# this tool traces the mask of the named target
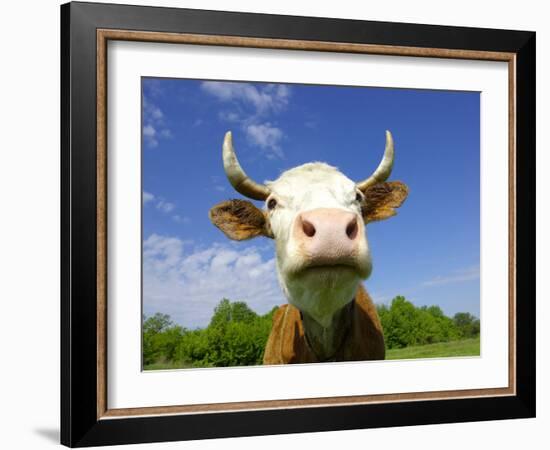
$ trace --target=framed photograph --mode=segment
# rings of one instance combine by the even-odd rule
[[[70,447],[535,417],[535,32],[71,2],[61,7],[61,199],[62,203],[61,356],[61,442]]]

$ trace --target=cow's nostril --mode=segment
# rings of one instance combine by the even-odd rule
[[[349,239],[353,240],[357,235],[358,230],[358,226],[356,218],[355,218],[347,225],[346,229],[346,233]]]
[[[315,234],[316,230],[313,224],[310,222],[304,219],[302,219],[302,227],[304,234],[305,234],[309,237],[313,237]]]

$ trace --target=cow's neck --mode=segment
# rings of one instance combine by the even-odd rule
[[[324,327],[307,314],[302,312],[301,314],[303,326],[307,341],[311,349],[320,361],[330,360],[342,346],[349,333],[352,323],[352,318],[354,303],[353,300],[333,315],[331,323],[328,327]]]

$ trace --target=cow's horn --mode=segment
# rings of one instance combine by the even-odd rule
[[[257,183],[247,176],[239,163],[234,150],[232,140],[232,134],[229,130],[225,135],[223,146],[223,162],[226,175],[231,184],[238,192],[247,197],[257,200],[264,200],[269,196],[270,192],[268,188],[265,185]]]
[[[383,157],[377,168],[371,176],[363,181],[357,183],[357,188],[363,192],[371,186],[377,183],[382,182],[388,179],[392,171],[394,159],[394,143],[390,131],[386,130],[386,144]]]

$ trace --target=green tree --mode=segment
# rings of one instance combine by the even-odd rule
[[[396,296],[390,306],[382,305],[377,308],[384,332],[385,341],[387,348],[402,348],[408,346],[450,341],[462,337],[453,320],[445,315],[439,306],[429,306],[416,307],[402,296]]]
[[[209,326],[204,329],[187,332],[181,339],[175,352],[175,359],[183,365],[190,365],[198,367],[209,366],[222,366],[255,365],[262,364],[265,346],[271,329],[273,313],[278,309],[275,307],[265,315],[259,316],[244,302],[232,302],[225,298],[215,307]]]
[[[478,335],[480,331],[480,323],[478,319],[470,313],[464,312],[459,312],[454,315],[453,320],[454,323],[460,332],[461,337],[472,337]]]
[[[418,323],[416,309],[413,304],[409,302],[402,296],[398,296],[393,299],[387,315],[383,324],[385,338],[388,348],[402,348],[416,343],[415,335]]]
[[[143,333],[158,333],[162,332],[173,325],[169,315],[160,313],[157,313],[152,316],[144,320],[143,327]]]
[[[443,312],[439,306],[435,305],[432,305],[428,307],[424,306],[425,310],[434,317],[436,318],[440,318],[445,317],[444,313]]]
[[[250,323],[258,316],[255,312],[249,308],[245,302],[232,302],[225,298],[223,298],[214,310],[214,313],[211,319],[209,326],[216,326],[222,323],[235,322],[243,322]]]

